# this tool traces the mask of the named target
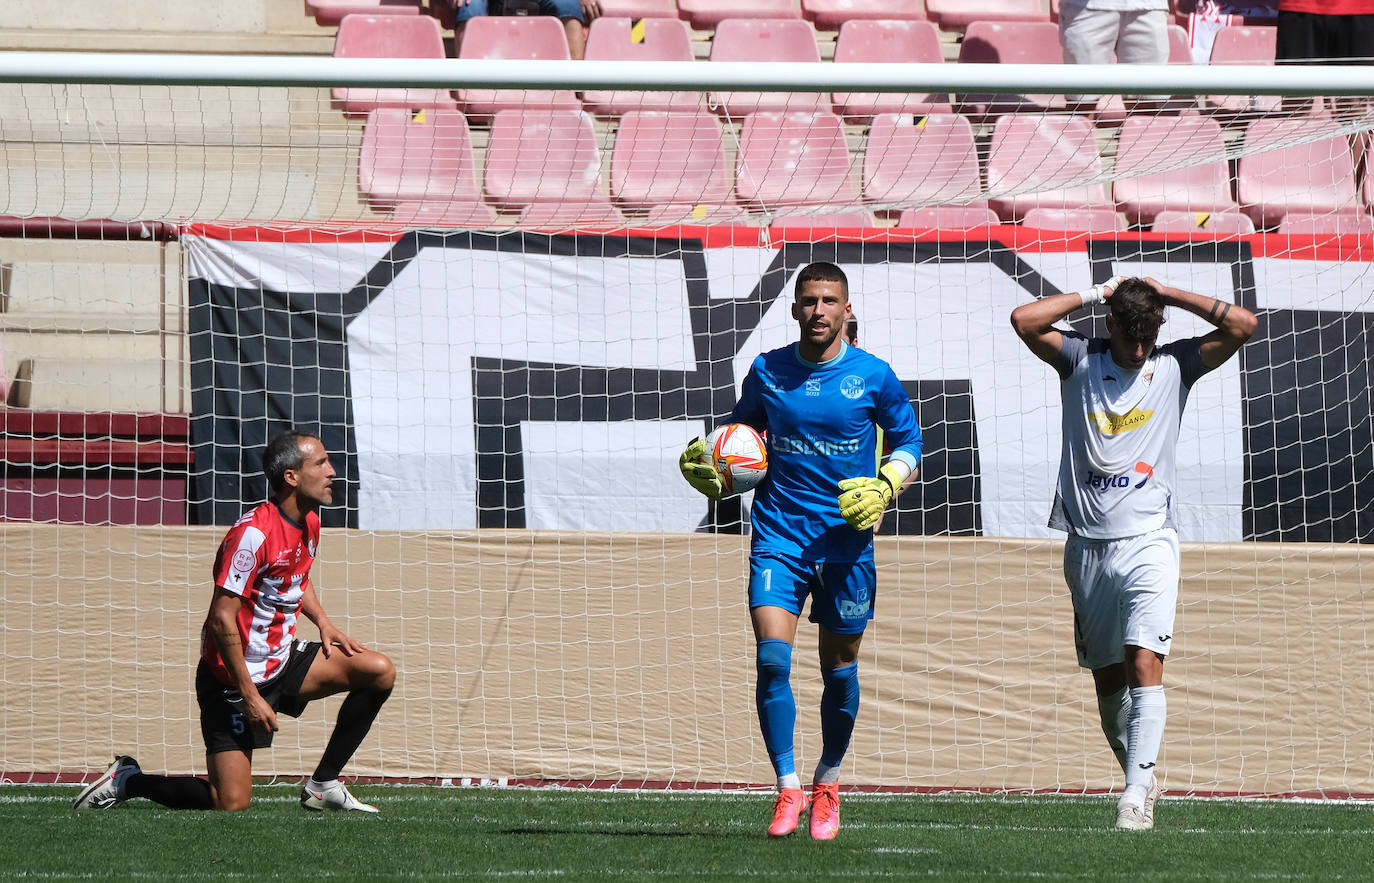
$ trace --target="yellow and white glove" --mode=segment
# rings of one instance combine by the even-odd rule
[[[878,477],[860,477],[841,480],[838,485],[840,492],[838,502],[841,514],[850,526],[860,531],[872,528],[882,515],[902,484],[906,476],[897,464],[888,461],[880,470]]]
[[[701,461],[706,453],[705,442],[699,437],[688,444],[680,457],[679,466],[682,475],[692,487],[710,499],[716,499],[721,496],[722,486],[718,475],[712,466]]]

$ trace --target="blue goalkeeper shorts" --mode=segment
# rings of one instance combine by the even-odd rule
[[[836,634],[862,634],[873,617],[876,588],[876,568],[873,560],[854,562],[808,562],[785,556],[756,553],[750,557],[749,607],[772,606],[782,608],[799,616],[808,594],[812,600],[809,620]]]

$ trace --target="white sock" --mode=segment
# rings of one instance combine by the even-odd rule
[[[1163,734],[1166,715],[1166,702],[1162,685],[1130,688],[1131,710],[1128,731],[1126,780],[1127,790],[1122,800],[1143,806],[1144,797],[1152,783]]]
[[[1098,708],[1103,732],[1111,749],[1116,757],[1124,774],[1127,766],[1127,745],[1129,721],[1132,705],[1130,692],[1124,685],[1118,692],[1107,695],[1098,695]]]
[[[777,786],[779,790],[790,789],[801,789],[801,783],[798,774],[793,772],[778,777]]]
[[[840,773],[840,765],[830,766],[823,763],[818,763],[814,774],[813,783],[818,784],[834,784],[839,781]]]
[[[308,781],[307,786],[317,791],[326,790],[332,786],[337,784],[339,780],[337,778],[326,782],[320,782],[314,779],[313,774]]]

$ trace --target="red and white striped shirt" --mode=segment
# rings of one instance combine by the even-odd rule
[[[237,619],[245,660],[254,683],[265,683],[278,673],[288,658],[305,583],[316,554],[320,532],[318,513],[307,513],[304,525],[297,525],[282,514],[276,503],[267,501],[247,513],[232,527],[219,548],[213,567],[215,585],[243,599]],[[207,622],[202,634],[202,655],[215,679],[229,687],[234,682],[223,661]]]

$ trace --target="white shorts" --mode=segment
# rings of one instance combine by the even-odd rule
[[[1075,620],[1075,643],[1079,665],[1090,670],[1124,662],[1124,646],[1133,645],[1167,656],[1173,635],[1180,568],[1179,542],[1175,529],[1163,528],[1139,536],[1108,540],[1096,540],[1070,535],[1065,546],[1064,573],[1071,594]]]

